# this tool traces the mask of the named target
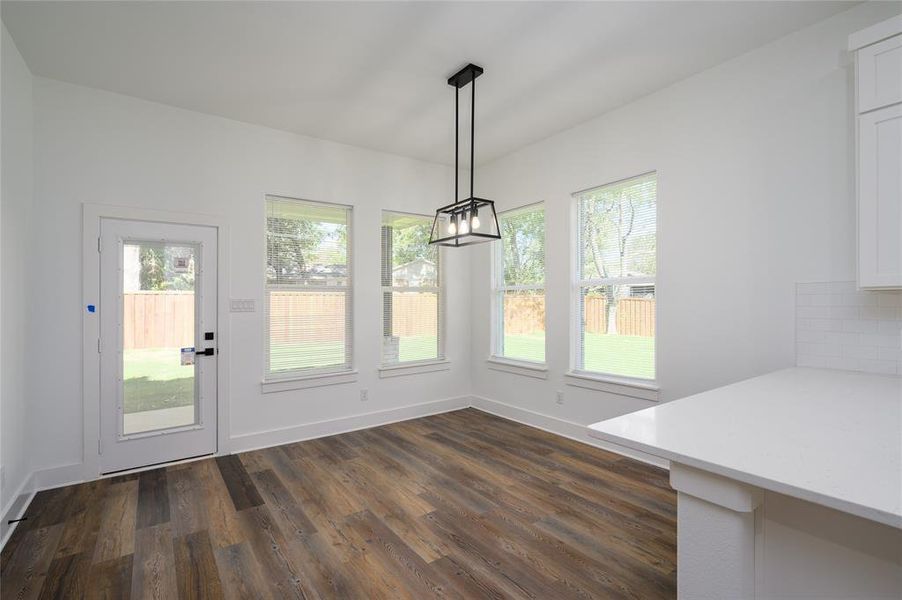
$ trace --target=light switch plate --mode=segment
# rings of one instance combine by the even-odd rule
[[[255,312],[255,299],[231,299],[230,304],[230,312]]]

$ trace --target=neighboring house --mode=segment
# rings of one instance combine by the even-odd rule
[[[347,285],[347,269],[346,265],[313,265],[306,275],[306,282],[310,285],[337,286]]]
[[[425,259],[417,259],[395,267],[392,271],[392,285],[396,287],[428,287],[435,286],[437,280],[435,263]]]

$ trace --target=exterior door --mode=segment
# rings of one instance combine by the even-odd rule
[[[217,393],[217,296],[217,230],[213,227],[103,218],[101,222],[100,325],[100,471],[107,473],[214,453],[216,449]]]

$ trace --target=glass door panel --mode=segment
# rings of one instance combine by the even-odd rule
[[[138,241],[129,241],[122,244],[122,387],[121,391],[123,420],[121,426],[122,435],[127,436],[196,425],[198,421],[195,348],[197,312],[195,275],[199,249],[196,245]]]

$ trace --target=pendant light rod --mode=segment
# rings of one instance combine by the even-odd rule
[[[476,174],[476,166],[473,160],[476,148],[476,77],[473,77],[472,87],[470,89],[470,198],[473,198],[473,178]]]
[[[470,63],[448,79],[448,84],[456,88],[455,97],[455,203],[458,199],[459,190],[458,186],[459,174],[459,90],[463,87],[472,83],[471,96],[471,118],[470,171],[470,197],[474,197],[475,184],[475,81],[484,71],[482,67]]]
[[[454,198],[454,202],[457,202],[459,198],[459,135],[459,88],[456,88],[455,93],[455,177]]]

